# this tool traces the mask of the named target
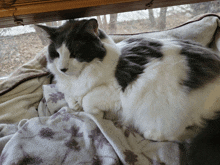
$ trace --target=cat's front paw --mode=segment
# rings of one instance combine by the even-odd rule
[[[148,130],[144,132],[144,138],[149,140],[158,141],[163,141],[167,140],[160,131],[154,129],[152,130]]]
[[[75,111],[82,111],[83,110],[81,106],[80,106],[78,102],[72,102],[68,103],[70,109],[74,110]]]
[[[98,109],[93,107],[89,108],[85,107],[87,108],[84,108],[84,111],[91,114],[98,114],[102,112],[102,111]]]
[[[97,116],[95,117],[103,118],[104,114],[104,112],[96,108],[85,108],[84,111],[91,114]]]
[[[177,142],[182,141],[178,138],[178,134],[176,133],[173,133],[175,134],[169,132],[163,131],[165,132],[161,131],[160,131],[156,129],[153,129],[145,131],[143,135],[145,139],[156,141],[175,141]]]

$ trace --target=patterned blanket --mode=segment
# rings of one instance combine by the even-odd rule
[[[73,110],[69,109],[64,99],[64,94],[58,91],[53,83],[52,85],[44,85],[43,90],[44,96],[39,105],[38,110],[39,116],[31,119],[24,119],[20,121],[16,130],[16,125],[7,129],[13,129],[15,134],[13,136],[3,149],[0,161],[3,164],[46,164],[57,165],[64,164],[68,165],[72,164],[79,165],[90,164],[99,165],[112,165],[123,164],[148,165],[152,164],[157,165],[168,164],[170,165],[174,162],[180,162],[180,152],[178,143],[158,142],[152,142],[143,138],[132,129],[122,126],[110,120],[103,119],[103,116],[95,116],[82,112],[74,112]],[[4,136],[5,131],[2,131],[2,136]]]
[[[123,126],[116,122],[103,118],[103,115],[94,116],[83,112],[76,112],[68,108],[62,92],[58,91],[55,84],[50,84],[50,80],[46,67],[45,53],[47,52],[45,48],[31,61],[20,68],[6,79],[0,81],[0,165],[24,165],[28,164],[57,165],[63,164],[72,165],[85,165],[89,164],[100,165],[116,164],[141,165],[187,165],[187,160],[186,155],[188,143],[166,142],[155,142],[145,139],[131,128]],[[211,14],[200,17],[174,29],[158,32],[139,34],[149,38],[181,38],[196,41],[212,49],[218,53],[220,52],[220,16]],[[118,41],[128,37],[126,34],[119,36],[112,36]]]

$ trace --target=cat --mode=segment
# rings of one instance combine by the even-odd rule
[[[48,48],[47,62],[47,67],[54,76],[59,90],[64,93],[67,102],[70,108],[77,110],[83,109],[86,112],[93,114],[99,114],[110,111],[114,112],[120,116],[120,120],[126,125],[131,125],[139,131],[146,139],[150,139],[156,141],[180,141],[187,127],[195,124],[202,125],[202,117],[211,119],[214,115],[216,110],[220,109],[219,97],[220,89],[220,58],[212,51],[196,43],[189,41],[174,39],[160,39],[146,38],[142,36],[128,38],[116,44],[104,31],[98,28],[98,23],[96,19],[70,20],[58,28],[54,28],[40,25],[39,27],[45,30],[50,37],[51,42]]]
[[[188,153],[188,159],[189,165],[219,165],[220,163],[220,113],[218,112],[215,117],[215,119],[210,120],[206,120],[204,121],[206,126],[203,128],[195,138],[194,137],[190,145]]]

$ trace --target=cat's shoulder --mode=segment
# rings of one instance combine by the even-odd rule
[[[137,37],[137,38],[132,37],[132,38],[124,40],[116,45],[120,48],[121,52],[115,74],[117,80],[123,91],[125,90],[125,89],[129,84],[137,79],[138,75],[142,74],[144,69],[145,69],[144,65],[148,63],[151,58],[162,58],[163,54],[161,51],[162,43],[162,42],[156,40],[146,39],[141,37]]]

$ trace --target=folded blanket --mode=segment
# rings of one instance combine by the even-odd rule
[[[43,84],[47,84],[50,82],[50,78],[46,76],[50,73],[48,73],[46,67],[46,62],[45,53],[47,53],[47,48],[45,48],[32,60],[26,64],[19,68],[6,79],[0,82],[0,123],[16,123],[23,119],[29,119],[33,117],[38,117],[37,108],[39,103],[43,96],[43,92],[42,87]]]
[[[49,84],[50,80],[46,67],[46,62],[45,55],[47,52],[46,48],[35,57],[35,59],[24,65],[6,79],[0,83],[0,164],[97,164],[139,164],[143,165],[154,164],[166,164],[170,165],[175,164],[187,164],[186,155],[187,146],[173,142],[154,142],[147,140],[131,129],[117,124],[112,121],[104,119],[100,116],[95,116],[82,112],[75,112],[69,109],[61,92],[57,91],[55,84]],[[209,14],[188,22],[178,27],[166,31],[137,34],[150,38],[174,38],[192,40],[200,43],[205,46],[210,48],[219,53],[220,47],[219,35],[220,17],[217,15]],[[125,38],[135,36],[133,35],[113,35],[112,37],[118,42]]]

